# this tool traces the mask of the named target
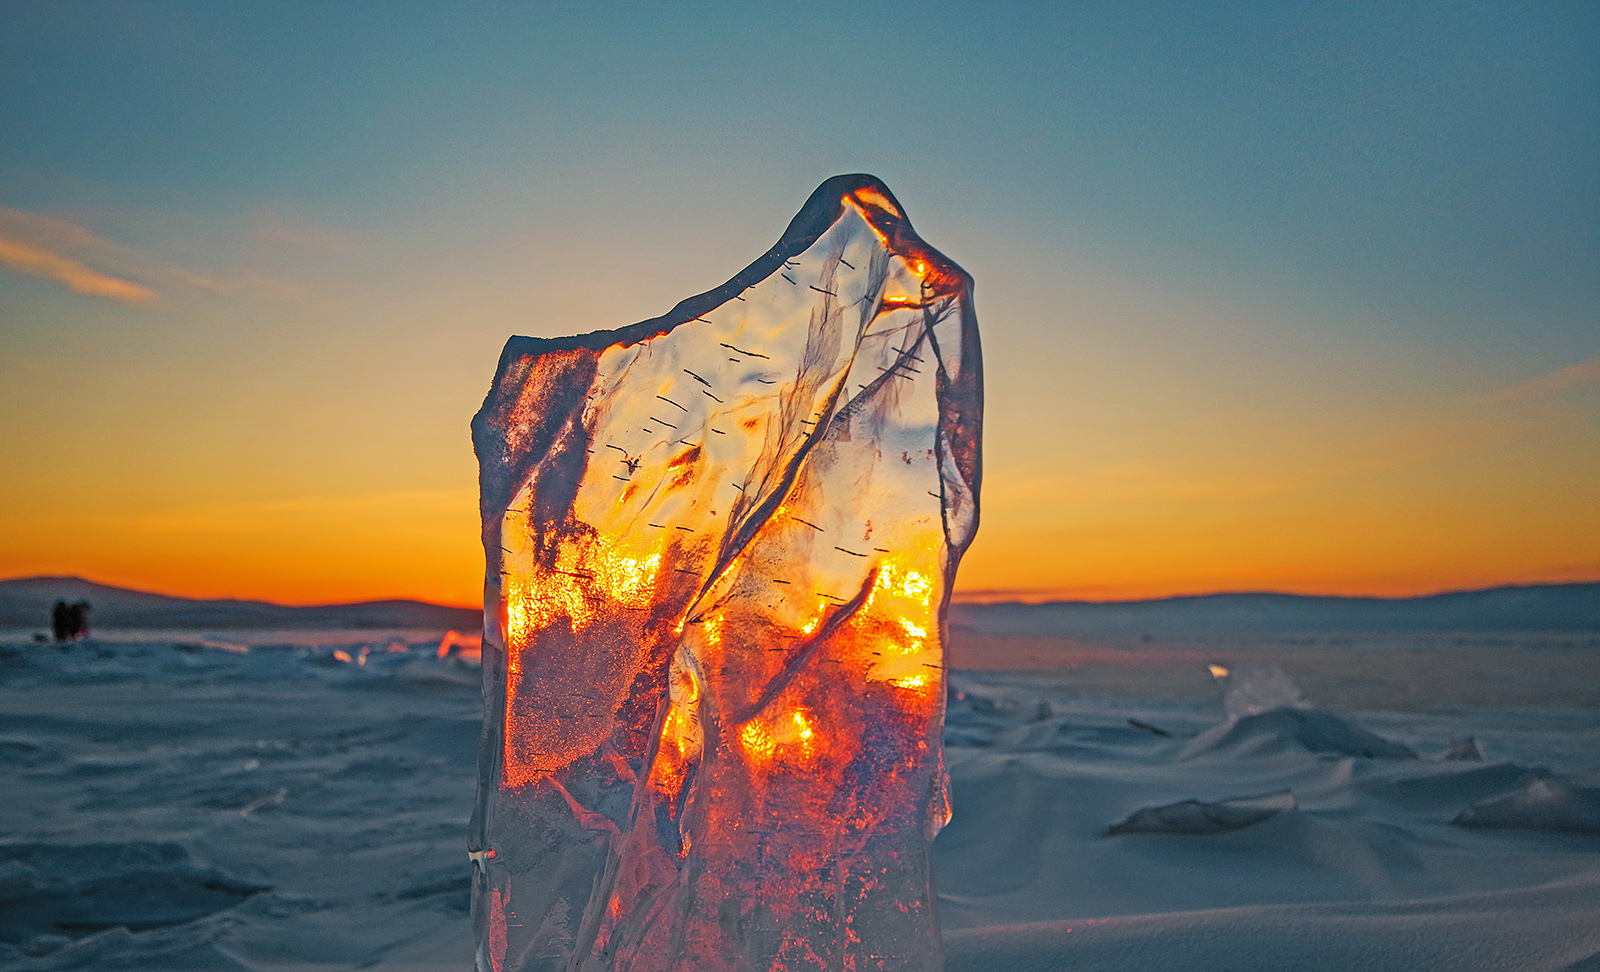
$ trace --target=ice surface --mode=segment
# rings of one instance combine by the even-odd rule
[[[1600,787],[1600,710],[1506,704],[1499,709],[1339,714],[1369,730],[1433,756],[1468,734],[1482,739],[1490,761],[1366,760],[1306,750],[1294,722],[1263,720],[1247,744],[1180,759],[1181,746],[1221,717],[1203,661],[1186,660],[1198,690],[1190,702],[1107,694],[1077,671],[952,672],[945,744],[955,814],[932,848],[949,972],[1241,970],[1555,972],[1600,953],[1600,834],[1588,831],[1451,825],[1460,813],[1557,776],[1575,789]],[[483,707],[473,667],[435,655],[443,630],[403,633],[409,651],[393,652],[390,631],[216,631],[109,637],[103,628],[94,643],[35,646],[28,631],[0,641],[0,926],[0,972],[346,969],[422,972],[471,968],[470,870],[461,853]],[[1106,835],[1106,827],[1144,807],[1292,790],[1298,808],[1236,831],[1204,835]],[[1547,644],[1525,639],[1503,646],[1507,671],[1539,672],[1554,654]],[[1321,644],[1284,648],[1290,673],[1327,659]],[[249,646],[249,653],[177,648],[195,634]],[[1544,668],[1552,694],[1568,691],[1569,668]],[[1143,672],[1165,663],[1168,647],[1142,647]],[[208,884],[272,889],[210,898]],[[1439,663],[1440,678],[1475,679],[1479,671]],[[370,646],[366,666],[333,660],[334,649],[358,658]],[[1127,724],[1130,717],[1170,732],[1166,738]]]
[[[926,848],[949,814],[942,756],[946,607],[956,565],[976,529],[981,401],[979,349],[968,275],[917,238],[889,190],[870,176],[839,176],[817,189],[775,247],[719,289],[685,300],[666,316],[614,331],[558,339],[512,338],[475,427],[488,567],[483,652],[487,721],[472,842],[480,970],[937,969],[943,962]]]
[[[1215,705],[1109,697],[1081,691],[1074,672],[955,672],[946,734],[955,814],[933,849],[950,972],[1053,972],[1064,969],[1345,972],[1564,970],[1599,953],[1600,835],[1577,828],[1530,829],[1526,813],[1504,814],[1517,824],[1468,827],[1449,823],[1456,814],[1560,773],[1572,792],[1592,784],[1575,751],[1554,772],[1481,761],[1363,758],[1396,747],[1433,751],[1489,718],[1523,719],[1523,710],[1444,716],[1353,715],[1289,706],[1225,721],[1226,738],[1204,728],[1215,721]],[[1573,821],[1576,803],[1552,786],[1534,799]],[[1359,724],[1371,717],[1400,737],[1386,740]],[[1501,756],[1516,737],[1494,731],[1492,752]],[[1129,724],[1129,716],[1170,733],[1164,737]],[[1047,701],[1054,715],[1034,722],[1037,702]],[[1568,729],[1562,731],[1595,745],[1593,731]]]

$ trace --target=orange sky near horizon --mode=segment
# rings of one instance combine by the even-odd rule
[[[1196,285],[1133,277],[1087,257],[1056,282],[1024,244],[955,238],[936,221],[923,235],[955,252],[975,277],[987,372],[986,463],[980,532],[957,577],[962,598],[1120,600],[1237,590],[1396,596],[1493,585],[1600,580],[1600,357],[1529,375],[1492,360],[1439,360],[1372,333],[1329,340],[1317,319],[1333,310],[1218,296]],[[766,233],[753,226],[710,258],[673,262],[651,240],[633,241],[630,259],[660,267],[598,308],[580,297],[606,282],[582,265],[551,263],[539,248],[513,248],[454,286],[428,278],[318,282],[306,297],[188,291],[170,284],[161,301],[133,303],[36,285],[42,311],[68,307],[77,322],[38,347],[0,392],[13,470],[0,484],[0,576],[63,574],[183,596],[256,598],[298,604],[404,597],[461,605],[479,601],[481,580],[474,463],[467,428],[508,333],[577,333],[649,317],[740,264]],[[320,252],[343,273],[388,245],[360,238]],[[484,293],[488,280],[523,265],[543,268],[512,291]],[[308,321],[280,348],[257,337],[289,315]],[[525,328],[541,286],[567,295],[541,308],[546,328]],[[210,339],[194,341],[197,325],[230,317]],[[1032,322],[1050,321],[1053,344],[1038,344]]]
[[[958,597],[965,600],[1121,600],[1240,590],[1346,595],[1401,596],[1510,584],[1600,580],[1600,518],[1591,485],[1597,478],[1596,453],[1572,449],[1573,413],[1558,400],[1575,389],[1556,380],[1551,388],[1491,396],[1463,407],[1454,424],[1436,417],[1410,434],[1341,443],[1326,456],[1285,448],[1266,433],[1245,455],[1210,455],[1169,443],[1162,462],[1063,463],[1032,455],[1017,463],[1008,441],[1027,429],[1025,422],[993,427],[980,533],[958,576]],[[97,581],[191,597],[241,597],[304,604],[405,597],[463,606],[479,602],[482,564],[473,486],[218,502],[146,469],[147,479],[125,473],[127,510],[113,510],[96,488],[38,491],[0,513],[7,539],[0,553],[0,575],[77,574]],[[451,479],[473,481],[463,416]],[[1588,384],[1576,389],[1591,404],[1596,390]]]
[[[1005,500],[988,504],[983,528],[958,577],[958,600],[1123,600],[1242,590],[1362,596],[1405,596],[1509,584],[1600,580],[1600,562],[1584,561],[1558,505],[1544,516],[1515,522],[1483,520],[1461,530],[1463,509],[1412,509],[1389,522],[1356,499],[1323,498],[1324,512],[1288,496],[1265,501],[1235,495],[1196,501],[1157,499],[1088,504],[1036,523],[1037,512]],[[10,521],[2,575],[73,574],[100,582],[192,598],[233,597],[308,604],[405,597],[454,605],[474,605],[480,601],[482,561],[473,492],[440,490],[249,504],[202,505],[159,514]],[[51,551],[70,536],[75,552]]]
[[[1386,337],[1323,328],[1336,309],[1297,306],[1269,296],[1221,297],[1196,283],[1136,277],[1087,255],[1055,281],[1025,242],[984,240],[933,219],[923,235],[955,252],[975,277],[988,380],[981,530],[957,577],[961,598],[1121,600],[1238,590],[1393,596],[1507,584],[1600,580],[1600,357],[1529,375],[1492,360],[1439,360]],[[63,574],[183,596],[256,598],[298,604],[404,597],[461,605],[479,601],[481,580],[474,465],[467,428],[508,333],[577,333],[650,317],[739,264],[782,219],[772,217],[703,259],[664,259],[652,240],[631,240],[632,260],[659,267],[600,307],[581,299],[606,281],[579,263],[552,262],[538,246],[508,249],[453,286],[422,274],[409,286],[397,278],[439,254],[403,255],[401,271],[375,279],[312,281],[305,296],[198,291],[171,284],[157,303],[120,301],[37,284],[41,309],[75,315],[0,391],[0,408],[12,416],[4,448],[20,473],[0,482],[0,576]],[[271,238],[334,239],[313,253],[344,274],[394,247],[314,225],[289,228],[279,216],[265,217]],[[308,321],[280,347],[259,338],[289,315]],[[542,287],[565,295],[540,309],[546,328],[526,328]],[[488,287],[520,266],[541,268],[509,292]],[[196,327],[233,318],[206,341],[195,342]],[[1039,344],[1036,321],[1049,321],[1052,343]]]

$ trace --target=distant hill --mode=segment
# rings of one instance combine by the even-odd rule
[[[1410,598],[1317,597],[1270,593],[1231,593],[1128,602],[1079,602],[962,604],[952,607],[951,624],[984,634],[1037,636],[1160,635],[1326,632],[1446,633],[1451,632],[1600,632],[1600,582],[1501,587]]]
[[[299,607],[247,600],[203,600],[175,597],[100,584],[74,577],[32,577],[0,581],[0,628],[48,630],[50,610],[56,600],[87,600],[93,607],[89,618],[92,629],[139,628],[217,629],[228,628],[382,628],[410,627],[473,630],[481,626],[481,610],[449,607],[413,600],[391,600]]]
[[[1322,632],[1446,633],[1451,632],[1600,632],[1600,583],[1504,587],[1399,599],[1323,597],[1268,593],[1231,593],[1139,601],[960,604],[952,606],[951,625],[984,634],[1027,636],[1113,636]],[[94,606],[90,619],[93,628],[369,628],[416,627],[476,630],[481,624],[481,611],[410,600],[392,600],[298,607],[248,600],[201,600],[175,597],[100,584],[74,577],[36,577],[0,581],[0,628],[47,630],[50,606],[57,600],[87,600]]]

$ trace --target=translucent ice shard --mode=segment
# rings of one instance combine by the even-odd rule
[[[775,247],[717,290],[685,300],[665,316],[613,331],[553,339],[511,338],[475,426],[488,578],[483,655],[487,718],[473,831],[474,909],[480,970],[937,970],[943,962],[926,848],[949,814],[941,750],[946,606],[957,563],[976,530],[982,393],[979,346],[968,274],[917,238],[895,199],[876,178],[841,175],[819,186]]]

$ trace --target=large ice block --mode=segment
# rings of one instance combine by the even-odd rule
[[[483,655],[487,717],[471,848],[479,970],[694,972],[701,970],[937,970],[943,963],[927,845],[949,816],[942,756],[946,607],[957,564],[977,528],[982,395],[980,353],[968,274],[917,238],[894,196],[870,175],[835,176],[817,189],[773,248],[720,288],[685,300],[665,316],[612,331],[551,339],[512,337],[474,427],[487,561]]]

